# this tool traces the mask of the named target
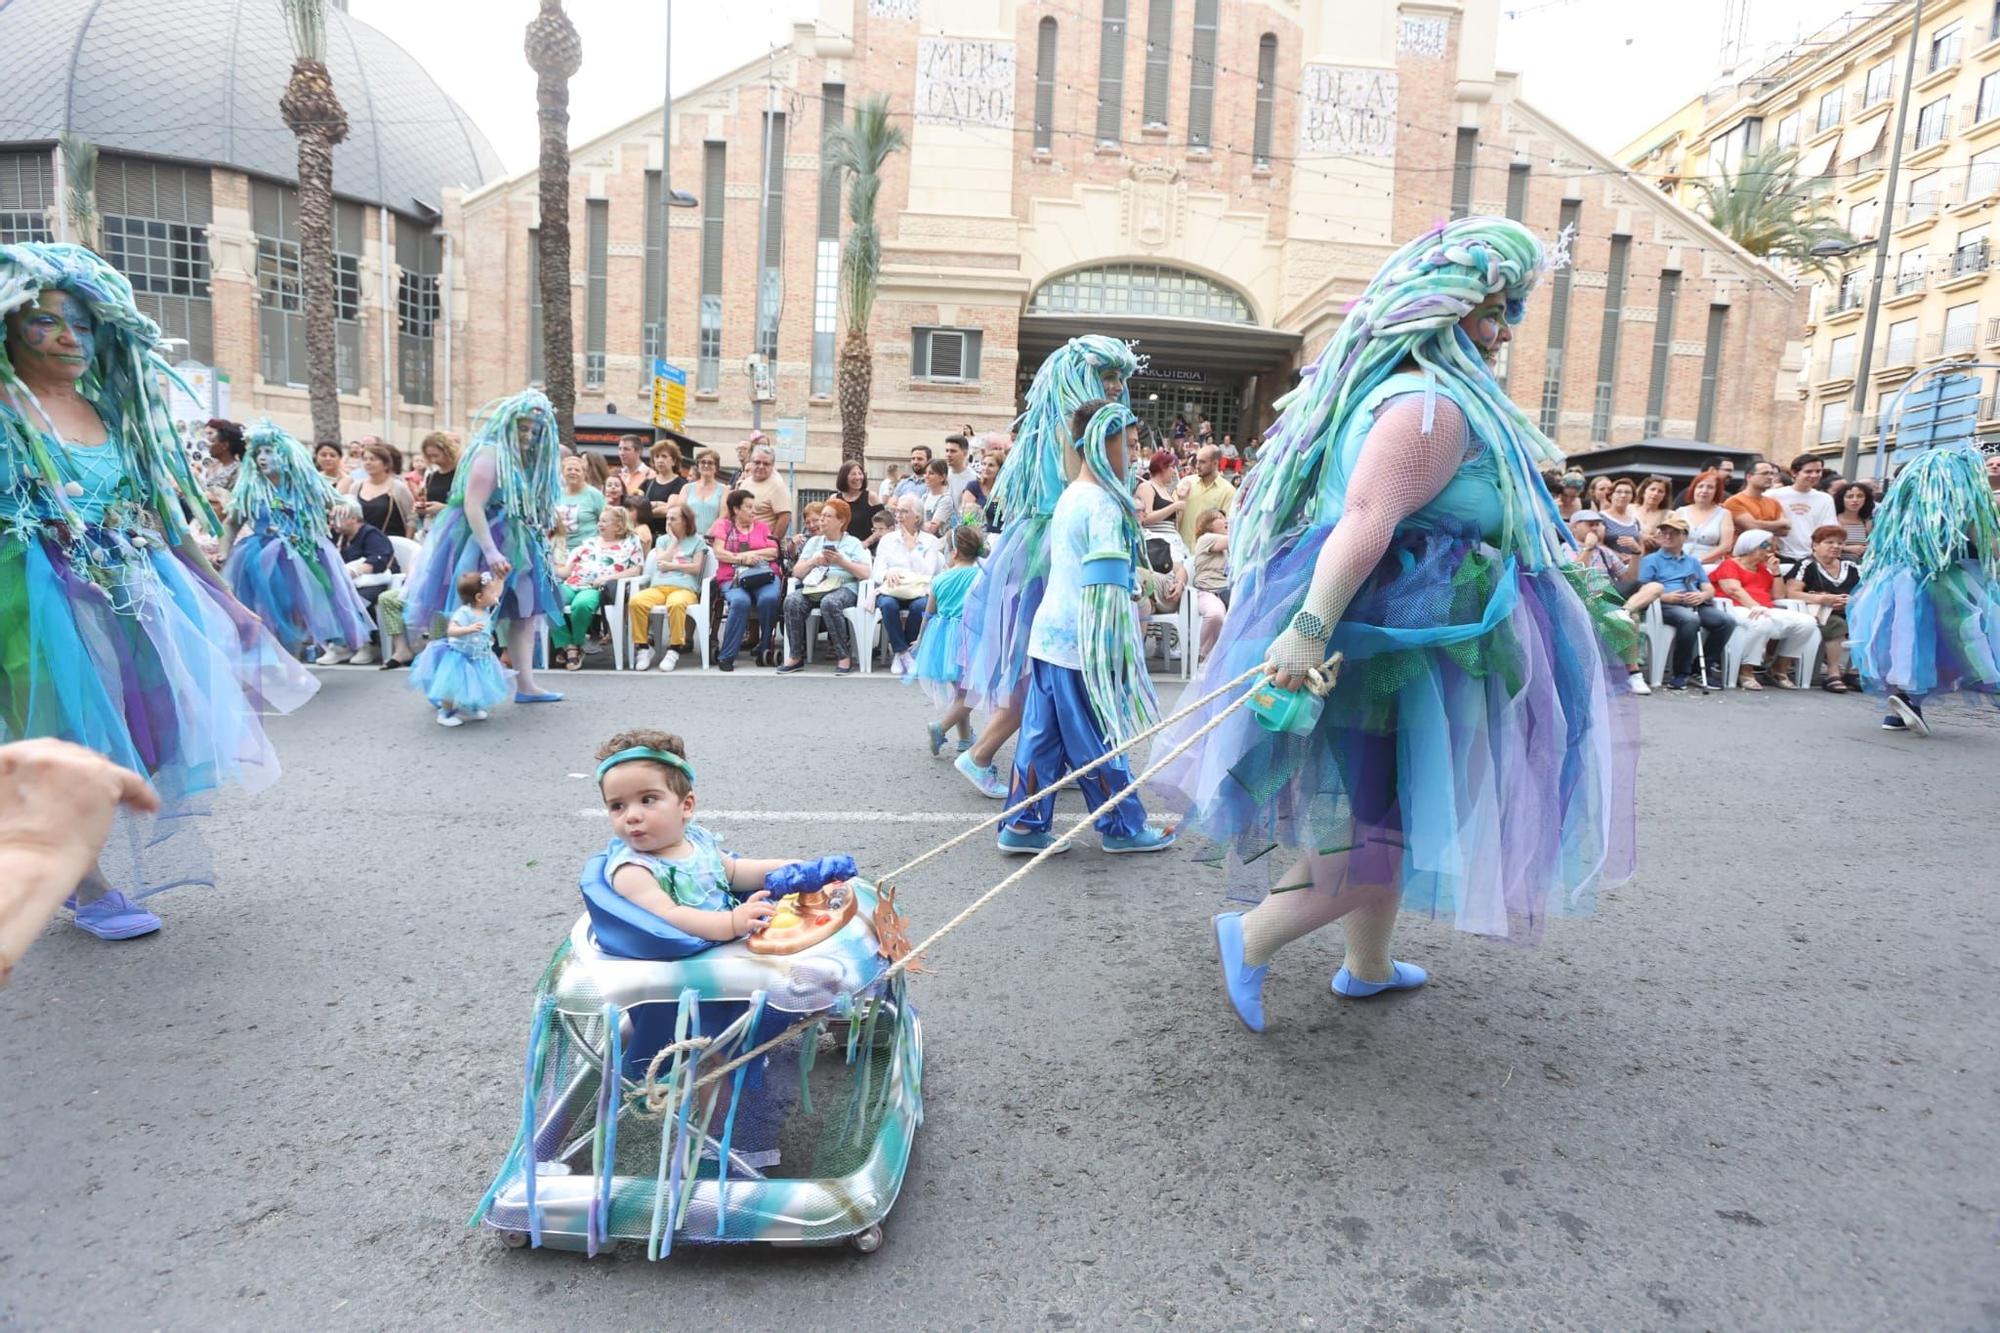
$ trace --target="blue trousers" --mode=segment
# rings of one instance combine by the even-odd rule
[[[753,596],[733,579],[723,588],[726,611],[718,660],[733,663],[742,644],[747,628],[746,622],[753,605]],[[779,582],[774,579],[756,592],[754,599],[755,612],[768,646],[775,646],[780,622],[781,590]]]
[[[1094,713],[1081,671],[1030,658],[1023,719],[1014,752],[1009,804],[1014,805],[1112,750]],[[1127,758],[1121,756],[1082,779],[1076,787],[1093,811],[1133,780]],[[1127,796],[1095,823],[1099,833],[1132,837],[1145,827],[1146,813],[1136,794]],[[1015,817],[1010,827],[1023,832],[1048,832],[1053,818],[1055,796],[1050,793]]]

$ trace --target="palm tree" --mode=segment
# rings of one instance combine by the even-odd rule
[[[544,388],[557,416],[563,444],[572,445],[575,396],[574,355],[571,300],[570,161],[567,140],[569,79],[581,68],[580,38],[559,0],[540,0],[539,12],[526,29],[524,47],[527,61],[537,74],[537,109],[540,131],[538,252],[544,336]]]
[[[66,198],[61,202],[67,216],[69,234],[75,243],[95,251],[98,244],[98,213],[96,205],[95,180],[99,156],[97,147],[84,136],[64,131],[58,138],[62,159]]]
[[[822,149],[824,172],[841,176],[848,191],[848,216],[851,227],[841,258],[841,299],[847,326],[837,359],[836,373],[843,462],[863,459],[867,436],[867,420],[872,384],[872,345],[868,330],[881,276],[881,244],[875,217],[883,167],[888,157],[906,147],[905,133],[890,122],[887,96],[876,94],[857,102],[850,121],[827,132]]]
[[[1855,238],[1825,214],[1827,183],[1820,178],[1802,178],[1797,174],[1798,154],[1795,149],[1770,147],[1748,155],[1733,174],[1725,172],[1718,180],[1697,180],[1696,185],[1707,220],[1754,256],[1788,261],[1798,267],[1827,277],[1834,269],[1827,256],[1813,254],[1815,247],[1853,246]]]
[[[336,344],[333,237],[333,148],[347,137],[348,123],[326,66],[326,0],[282,0],[295,55],[290,79],[278,105],[285,121],[298,140],[298,223],[311,422],[314,441],[338,441],[341,437]]]

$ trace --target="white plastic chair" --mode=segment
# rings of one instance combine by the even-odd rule
[[[1180,566],[1186,578],[1179,604],[1171,612],[1149,613],[1142,617],[1142,630],[1158,625],[1171,632],[1176,640],[1174,648],[1163,647],[1163,658],[1178,657],[1183,681],[1192,679],[1199,650],[1199,619],[1196,608],[1191,564],[1184,562]]]
[[[1649,687],[1658,688],[1663,682],[1672,648],[1674,633],[1665,623],[1660,603],[1656,601],[1647,606],[1641,614],[1640,627],[1647,646],[1647,662],[1646,677]],[[1697,653],[1701,641],[1697,637]]]
[[[1740,621],[1727,646],[1723,685],[1724,690],[1738,688],[1738,680],[1747,650],[1747,635],[1741,633],[1744,627]],[[1813,635],[1799,655],[1799,676],[1800,688],[1808,687],[1823,645],[1823,630],[1816,626]],[[1778,599],[1774,604],[1780,608],[1810,613],[1808,604],[1794,599]]]
[[[391,570],[382,573],[358,576],[353,580],[357,589],[381,587],[385,592],[405,587],[415,569],[417,559],[422,549],[419,543],[405,537],[388,537],[395,557]],[[383,626],[378,608],[374,618],[379,658],[386,662],[391,654],[389,635]]]
[[[872,654],[874,642],[874,625],[864,620],[862,606],[865,602],[871,614],[873,609],[872,581],[864,580],[854,586],[860,599],[855,606],[843,612],[854,634],[856,655],[859,671],[866,674],[872,670]],[[803,659],[808,666],[813,660],[814,650],[823,620],[821,608],[813,605],[806,618],[804,654]],[[801,586],[795,576],[787,582],[787,597]],[[863,635],[865,634],[867,651],[863,651]]]

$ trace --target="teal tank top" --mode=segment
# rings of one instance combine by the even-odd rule
[[[1440,493],[1400,523],[1398,529],[1433,530],[1497,541],[1503,535],[1505,519],[1497,460],[1487,441],[1469,438],[1464,459],[1456,474]],[[1423,375],[1406,372],[1393,375],[1370,392],[1350,418],[1322,487],[1323,503],[1319,523],[1336,522],[1351,478],[1377,414],[1397,398],[1428,391]],[[1456,400],[1447,383],[1437,386],[1438,397]]]

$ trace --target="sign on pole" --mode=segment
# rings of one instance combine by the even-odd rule
[[[687,379],[685,371],[662,358],[655,358],[653,364],[652,397],[652,425],[684,433],[687,395]]]
[[[775,425],[774,449],[776,461],[792,465],[803,464],[806,458],[807,438],[807,419],[802,416],[777,418]]]

